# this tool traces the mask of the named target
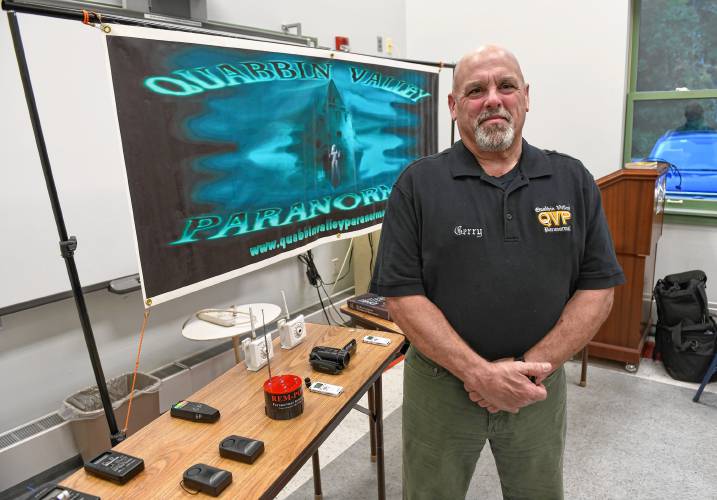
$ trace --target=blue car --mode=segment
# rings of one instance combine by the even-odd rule
[[[662,160],[673,164],[679,171],[680,175],[671,170],[667,177],[667,191],[669,195],[693,198],[708,198],[717,197],[717,131],[711,130],[698,130],[696,131],[669,131],[659,138],[655,144],[650,154],[650,160]]]

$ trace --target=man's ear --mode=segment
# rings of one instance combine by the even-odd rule
[[[448,103],[449,109],[452,119],[452,120],[456,120],[456,112],[455,108],[456,106],[456,102],[454,98],[452,93],[451,93],[449,94],[448,95]]]
[[[529,95],[529,88],[530,88],[529,84],[526,84],[525,87],[526,106],[526,112],[529,111],[529,100],[530,102]]]

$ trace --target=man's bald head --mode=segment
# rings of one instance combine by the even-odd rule
[[[462,56],[458,62],[454,70],[453,87],[453,93],[455,93],[460,89],[466,78],[470,73],[470,69],[475,66],[493,61],[501,61],[512,66],[516,72],[520,79],[521,84],[525,83],[524,77],[518,61],[514,54],[505,48],[497,45],[484,45]]]
[[[498,153],[519,154],[525,117],[529,107],[529,86],[525,83],[522,71],[516,57],[505,48],[494,45],[488,45],[479,48],[463,56],[455,67],[452,92],[448,97],[448,103],[452,118],[456,121],[463,143],[475,153]]]

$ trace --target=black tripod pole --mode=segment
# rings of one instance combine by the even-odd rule
[[[8,18],[23,87],[38,151],[60,240],[59,244],[62,258],[64,258],[72,290],[99,392],[104,409],[110,432],[112,447],[123,440],[125,436],[119,431],[113,411],[91,325],[74,258],[77,242],[74,236],[68,236],[50,164],[46,146],[40,122],[19,27],[15,11],[8,11]]]

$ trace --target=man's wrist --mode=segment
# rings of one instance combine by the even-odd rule
[[[476,356],[473,362],[461,364],[467,368],[458,377],[464,381],[473,380],[484,381],[488,379],[491,368],[491,363],[487,361],[483,358],[477,355]]]

